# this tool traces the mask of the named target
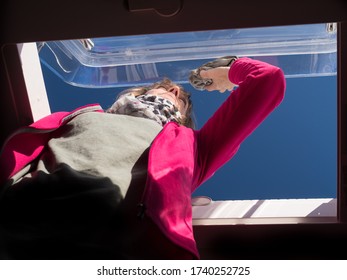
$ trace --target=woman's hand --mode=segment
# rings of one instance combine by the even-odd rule
[[[218,68],[213,68],[206,70],[201,70],[200,73],[201,78],[206,79],[210,79],[212,80],[212,84],[204,87],[204,89],[208,91],[213,91],[217,90],[222,93],[226,91],[231,91],[236,85],[231,82],[230,81],[228,75],[230,67],[216,67]]]

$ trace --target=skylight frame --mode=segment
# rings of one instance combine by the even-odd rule
[[[88,6],[78,1],[73,2],[62,0],[54,9],[35,0],[31,1],[14,0],[2,2],[2,26],[0,39],[1,47],[0,67],[1,73],[2,99],[9,102],[0,102],[2,115],[6,117],[7,122],[2,124],[1,141],[14,130],[20,126],[29,124],[33,120],[27,100],[27,94],[22,75],[19,70],[20,62],[16,43],[34,42],[52,40],[129,35],[137,34],[190,31],[216,29],[331,22],[338,22],[338,187],[338,199],[337,220],[333,223],[271,224],[245,225],[224,225],[194,226],[194,231],[202,258],[252,259],[263,258],[277,259],[282,258],[315,258],[334,259],[345,258],[343,252],[347,245],[347,153],[346,144],[347,96],[342,94],[347,92],[347,70],[347,2],[342,0],[318,1],[314,0],[300,1],[255,1],[247,0],[230,2],[230,0],[208,1],[203,5],[197,0],[173,1],[180,4],[180,10],[171,16],[163,17],[153,9],[129,11],[128,1],[109,1]],[[137,24],[126,24],[135,20]]]

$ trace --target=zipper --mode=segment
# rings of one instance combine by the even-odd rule
[[[145,215],[146,210],[146,206],[142,203],[139,203],[137,206],[137,219],[142,220],[143,220]]]

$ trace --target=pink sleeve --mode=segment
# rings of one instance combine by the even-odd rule
[[[212,176],[217,169],[218,169],[233,157],[241,144],[264,120],[281,102],[284,96],[285,88],[285,79],[281,69],[263,62],[247,58],[240,58],[234,62],[229,71],[229,78],[231,82],[238,85],[237,89],[232,92],[226,100],[201,129],[197,131],[198,166],[196,170],[195,182],[193,191],[206,180]]]

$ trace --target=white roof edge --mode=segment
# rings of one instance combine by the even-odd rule
[[[208,220],[219,219],[221,223],[238,223],[242,220],[247,223],[263,223],[268,220],[278,221],[274,223],[278,223],[280,218],[284,222],[296,223],[300,221],[302,222],[312,218],[316,221],[320,220],[328,222],[333,222],[336,220],[337,212],[337,199],[333,198],[312,198],[308,199],[278,199],[256,200],[229,200],[211,201],[208,205],[198,206],[193,206],[193,223],[197,224],[198,219],[201,222],[208,223]]]
[[[30,104],[31,109],[33,117],[33,121],[36,121],[52,113],[51,112],[46,90],[44,79],[42,71],[36,43],[24,43],[22,44],[17,44],[18,51],[21,59],[22,67],[23,74]]]

